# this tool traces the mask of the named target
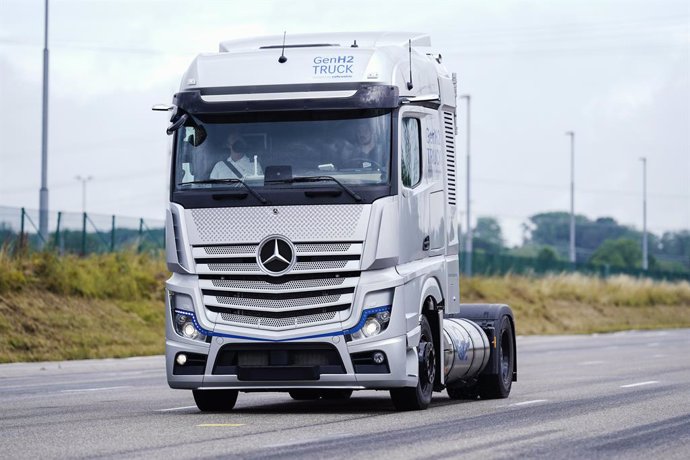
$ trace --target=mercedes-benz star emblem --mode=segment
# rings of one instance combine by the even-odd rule
[[[295,263],[296,255],[294,247],[290,241],[283,237],[277,236],[272,236],[263,240],[258,249],[257,256],[257,261],[262,269],[270,275],[277,276],[289,271]]]

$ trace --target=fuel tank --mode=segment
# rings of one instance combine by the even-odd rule
[[[475,378],[484,368],[490,359],[490,345],[487,337],[483,330],[476,324],[469,320],[458,318],[444,318],[443,337],[445,384],[451,386],[457,381]]]

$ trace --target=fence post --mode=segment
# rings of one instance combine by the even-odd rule
[[[55,235],[54,243],[55,247],[58,251],[59,253],[60,243],[59,245],[60,237],[60,230],[62,213],[60,210],[57,214],[57,221]]]
[[[112,214],[111,225],[111,236],[110,247],[110,251],[113,252],[115,251],[115,236],[116,220],[116,216]]]
[[[86,255],[86,232],[87,216],[86,212],[82,212],[82,232],[81,251],[81,255],[84,256]]]
[[[139,227],[139,231],[138,252],[140,253],[142,249],[143,238],[144,220],[143,218],[140,218]]]
[[[25,219],[25,208],[23,207],[22,206],[21,211],[20,228],[19,241],[17,247],[17,253],[21,252],[23,250],[24,246],[24,241]]]

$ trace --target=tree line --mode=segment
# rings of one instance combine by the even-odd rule
[[[539,258],[545,261],[567,261],[570,237],[570,214],[566,212],[545,212],[532,215],[523,225],[523,234],[522,243],[514,247],[507,247],[500,224],[497,219],[490,217],[479,217],[473,230],[473,251]],[[633,227],[620,224],[612,217],[601,217],[592,220],[583,215],[575,215],[576,233],[575,241],[577,262],[633,269],[642,267],[642,232]],[[648,261],[650,270],[676,271],[685,272],[690,271],[690,230],[664,232],[661,236],[648,231]]]

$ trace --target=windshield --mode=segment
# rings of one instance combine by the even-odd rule
[[[348,186],[388,184],[391,158],[391,119],[389,110],[311,111],[276,113],[256,113],[240,115],[196,117],[177,131],[174,179],[178,190],[238,187],[238,181],[223,181],[223,179],[240,179],[252,188],[278,185],[286,187],[321,187],[324,182],[292,180],[302,177],[329,176]]]

